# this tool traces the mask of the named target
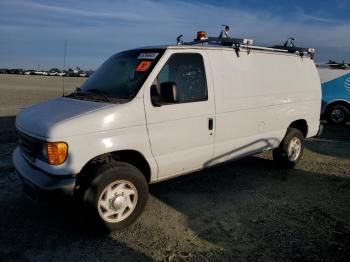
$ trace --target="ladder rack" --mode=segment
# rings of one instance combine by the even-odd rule
[[[200,39],[195,39],[190,42],[183,42],[181,34],[177,39],[178,45],[191,45],[206,44],[227,47],[233,47],[238,55],[239,50],[240,52],[240,47],[247,49],[262,49],[277,52],[286,52],[290,53],[297,54],[302,57],[305,55],[309,55],[311,59],[314,59],[315,49],[311,48],[296,47],[294,44],[294,38],[290,38],[286,41],[284,45],[277,45],[270,47],[265,47],[253,46],[253,39],[242,38],[220,37],[208,37]],[[288,42],[290,39],[290,43]]]
[[[204,39],[198,39],[200,40],[194,39],[196,40],[189,42],[185,42],[181,44],[188,45],[193,45],[206,43],[210,44],[226,46],[246,45],[251,45],[253,44],[253,40],[252,39],[238,38],[227,38],[213,37],[209,37]]]

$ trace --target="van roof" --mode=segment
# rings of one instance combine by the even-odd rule
[[[165,49],[163,50],[170,49],[190,49],[209,50],[233,50],[236,48],[233,46],[225,46],[208,44],[204,45],[178,45],[172,44],[174,45],[168,44],[170,45],[163,45],[145,46],[133,49],[131,50],[161,49]],[[256,46],[246,46],[244,45],[239,47],[244,50],[263,51],[271,53],[285,54],[286,55],[300,56],[300,54],[296,54],[294,53],[288,52],[288,50],[272,48],[268,47]]]

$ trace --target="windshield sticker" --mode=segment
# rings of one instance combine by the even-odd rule
[[[143,72],[147,70],[149,68],[152,63],[151,61],[141,61],[135,70],[137,72]]]
[[[138,59],[149,59],[153,60],[160,54],[158,53],[141,53],[138,57]]]

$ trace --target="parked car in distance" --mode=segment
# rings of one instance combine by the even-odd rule
[[[313,59],[313,50],[294,47],[269,48],[252,46],[252,40],[229,38],[206,38],[201,31],[197,40],[183,44],[144,48],[129,50],[113,55],[78,89],[72,94],[30,107],[19,113],[16,118],[16,128],[20,138],[20,143],[13,153],[14,166],[22,181],[27,195],[34,200],[52,201],[53,197],[74,197],[84,203],[91,213],[87,218],[93,218],[110,230],[117,230],[126,227],[135,221],[144,209],[148,196],[148,184],[158,182],[206,168],[225,162],[273,149],[273,159],[282,168],[292,168],[302,156],[304,139],[318,135],[320,128],[321,90],[319,77]]]
[[[9,70],[10,69],[2,68],[0,70],[0,74],[8,74]]]
[[[35,71],[33,70],[27,70],[23,73],[26,75],[35,75]]]
[[[85,71],[85,72],[88,78],[89,77],[92,75],[93,75],[94,71],[92,70],[89,70]]]
[[[7,70],[7,74],[14,74],[23,75],[24,74],[24,70],[22,69],[12,68],[14,69],[11,69]]]
[[[36,75],[43,75],[44,73],[45,72],[41,71],[38,70],[33,73]]]
[[[86,71],[82,70],[78,67],[77,66],[74,70],[70,68],[69,69],[64,71],[60,70],[57,68],[53,68],[48,71],[42,70],[33,70],[13,69],[8,69],[4,68],[0,69],[0,74],[10,74],[29,75],[33,75],[54,76],[58,76],[79,77],[89,77],[95,72],[92,70],[88,70]]]
[[[69,69],[65,71],[65,76],[70,77],[75,77],[75,74],[73,69],[69,68]]]
[[[87,73],[81,70],[81,71],[78,72],[78,76],[81,77],[87,77]]]
[[[329,64],[324,64],[318,65],[318,69],[322,85],[322,106],[321,113],[323,118],[326,119],[329,124],[338,125],[342,125],[346,123],[349,119],[350,113],[350,68],[348,64],[342,63],[338,63],[334,62]]]
[[[48,75],[53,76],[58,76],[60,72],[61,71],[57,68],[53,68],[48,71]]]

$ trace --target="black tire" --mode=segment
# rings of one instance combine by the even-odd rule
[[[332,105],[326,112],[326,120],[328,124],[333,125],[344,125],[346,122],[348,118],[348,111],[346,107],[342,105]]]
[[[107,164],[103,164],[94,169],[94,173],[95,177],[84,192],[83,195],[83,200],[86,205],[90,220],[90,222],[97,223],[97,225],[108,231],[115,231],[123,229],[135,222],[143,211],[147,202],[148,196],[148,184],[143,174],[135,167],[127,163],[115,161]],[[134,186],[137,192],[136,205],[128,216],[124,219],[118,222],[111,222],[107,221],[100,215],[101,209],[99,202],[101,195],[107,187],[116,181],[126,181]],[[109,203],[113,202],[113,200],[109,200]]]
[[[300,130],[293,128],[288,128],[286,135],[280,144],[277,148],[273,150],[273,160],[280,166],[284,168],[293,168],[295,165],[300,159],[303,153],[304,147],[304,137]],[[292,139],[300,140],[300,150],[296,157],[294,155],[289,153],[289,148],[291,141],[296,141]]]

